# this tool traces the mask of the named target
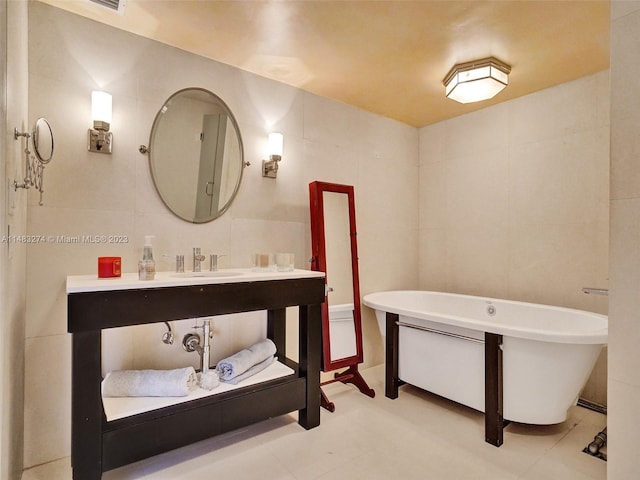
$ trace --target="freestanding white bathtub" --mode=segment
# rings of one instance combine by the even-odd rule
[[[519,302],[428,291],[388,291],[366,295],[363,299],[364,304],[374,309],[382,335],[386,332],[388,316],[398,324],[396,362],[398,379],[485,413],[485,341],[485,333],[500,337],[500,381],[502,389],[500,400],[503,418],[510,421],[533,424],[554,424],[566,421],[568,408],[576,403],[578,396],[593,368],[603,345],[607,344],[608,318],[602,315],[571,309]]]

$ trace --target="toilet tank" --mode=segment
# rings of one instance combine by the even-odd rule
[[[329,312],[330,334],[330,351],[332,360],[355,356],[356,354],[356,340],[354,316],[354,308],[353,304],[343,304],[339,305],[329,305]]]

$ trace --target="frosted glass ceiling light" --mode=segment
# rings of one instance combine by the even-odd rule
[[[452,68],[443,81],[445,88],[445,93],[447,97],[461,103],[470,103],[484,100],[492,98],[508,85],[508,75],[511,71],[511,67],[492,57],[456,65]]]

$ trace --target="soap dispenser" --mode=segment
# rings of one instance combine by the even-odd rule
[[[152,240],[153,236],[147,235],[145,239],[143,254],[143,259],[139,261],[138,268],[139,280],[153,280],[155,276],[155,262],[153,259],[152,244]]]

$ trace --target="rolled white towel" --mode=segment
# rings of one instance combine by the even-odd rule
[[[230,379],[224,382],[235,385],[244,380],[260,372],[268,367],[276,361],[275,355],[274,357],[270,357],[263,361],[251,367],[243,373]]]
[[[219,361],[216,368],[219,373],[221,380],[226,382],[242,374],[254,366],[272,357],[276,354],[276,346],[270,339],[266,339],[253,345],[247,349],[242,350],[231,356]]]
[[[188,367],[170,370],[136,370],[114,371],[107,373],[102,383],[102,393],[104,397],[170,397],[187,396],[191,390],[197,388],[197,377],[194,367]]]

